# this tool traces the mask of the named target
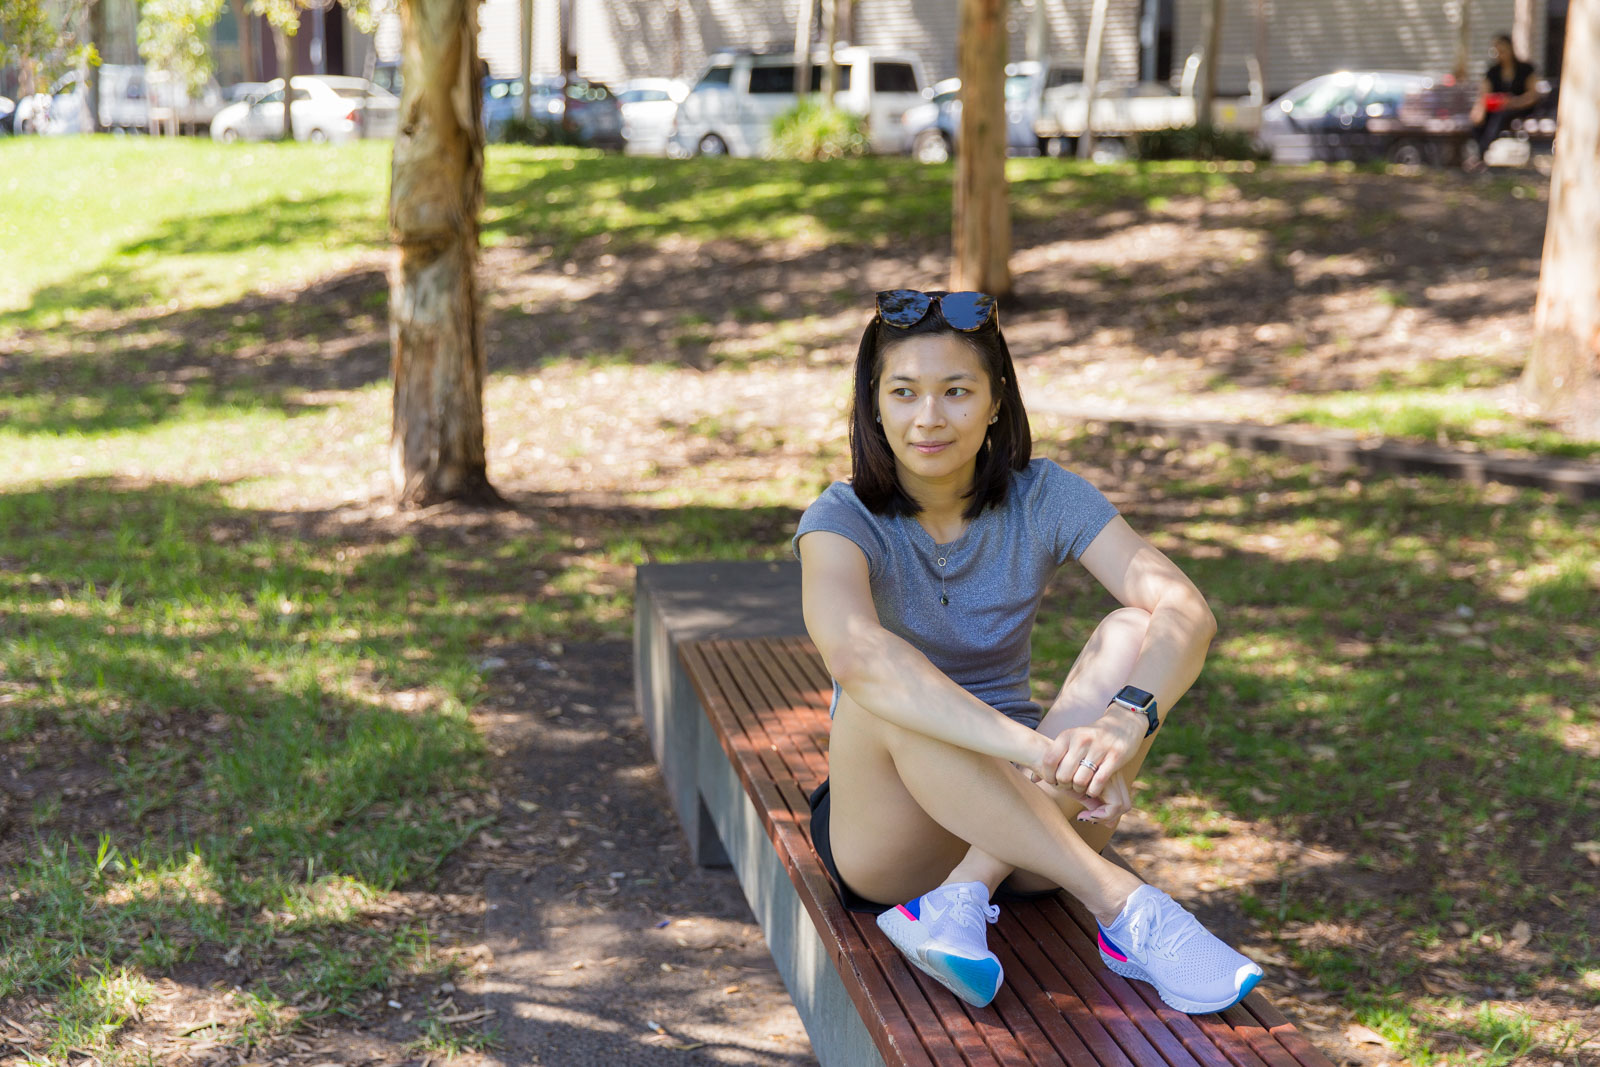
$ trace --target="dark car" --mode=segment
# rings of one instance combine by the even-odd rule
[[[565,78],[558,76],[540,76],[532,79],[528,113],[530,121],[550,128],[551,140],[619,151],[624,147],[621,106],[617,98],[604,84],[569,75]],[[505,139],[508,123],[517,118],[523,85],[520,78],[486,78],[483,82],[483,122],[488,139],[494,142]]]
[[[1271,151],[1273,162],[1298,163],[1321,161],[1368,161],[1387,159],[1396,142],[1394,123],[1403,102],[1422,99],[1443,83],[1439,77],[1418,72],[1380,71],[1340,71],[1308,80],[1272,102],[1264,111],[1258,139]]]

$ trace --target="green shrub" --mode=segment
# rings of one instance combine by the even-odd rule
[[[773,120],[769,155],[775,158],[812,161],[861,156],[868,152],[868,144],[865,119],[836,108],[826,109],[816,99],[806,99]]]
[[[532,118],[525,120],[515,116],[506,121],[501,128],[499,139],[507,143],[537,146],[572,146],[582,144],[576,132],[565,129],[561,123]]]
[[[1249,133],[1210,126],[1188,126],[1183,127],[1139,132],[1133,139],[1131,146],[1135,158],[1146,160],[1245,160],[1262,161],[1271,157],[1263,152]]]

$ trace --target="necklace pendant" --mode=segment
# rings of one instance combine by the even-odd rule
[[[949,604],[948,596],[944,594],[941,594],[940,599],[940,604],[946,606]]]

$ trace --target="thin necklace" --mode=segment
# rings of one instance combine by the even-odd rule
[[[942,606],[947,606],[949,603],[945,582],[946,576],[944,571],[948,561],[948,557],[944,555],[940,555],[936,557],[936,562],[939,568],[939,574],[941,582],[941,593],[939,601]]]

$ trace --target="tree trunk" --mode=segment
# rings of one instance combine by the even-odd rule
[[[405,0],[401,3],[403,95],[393,157],[389,228],[398,253],[392,270],[390,312],[394,390],[390,469],[401,504],[420,507],[450,499],[495,506],[505,503],[487,480],[482,403],[485,357],[479,324],[475,272],[483,175],[483,141],[478,73],[476,3],[472,0]]]
[[[1103,49],[1104,31],[1108,14],[1109,0],[1095,0],[1091,13],[1090,26],[1086,43],[1084,73],[1084,89],[1085,111],[1083,132],[1079,138],[1077,155],[1081,159],[1092,158],[1095,147],[1094,119],[1098,94],[1100,59]]]
[[[998,298],[1010,294],[1011,284],[1008,261],[1011,248],[1010,219],[1005,171],[1006,123],[1004,104],[1004,69],[1008,44],[1004,15],[1005,0],[962,0],[958,61],[963,101],[953,203],[953,264],[950,286],[952,290],[981,290]]]
[[[256,53],[256,45],[252,20],[254,16],[250,13],[244,0],[230,0],[230,7],[238,28],[239,44],[241,55],[243,81],[252,82],[260,81],[259,59]]]
[[[1518,57],[1529,62],[1533,62],[1535,19],[1544,8],[1544,4],[1536,4],[1534,0],[1515,0],[1513,11],[1513,24],[1511,33],[1514,51]]]
[[[1048,13],[1045,0],[1032,0],[1025,40],[1025,55],[1027,59],[1047,66],[1050,49]]]
[[[1568,12],[1562,73],[1560,122],[1556,141],[1546,236],[1543,250],[1532,350],[1522,380],[1523,388],[1543,409],[1562,419],[1579,436],[1600,440],[1600,174],[1593,162],[1600,157],[1600,0],[1572,0]]]
[[[830,110],[835,107],[835,95],[838,90],[839,70],[834,54],[838,44],[838,7],[840,0],[822,0],[821,6],[824,35],[824,46],[822,88],[822,103],[824,108]]]
[[[797,21],[795,35],[795,91],[797,98],[802,99],[811,92],[810,78],[812,29],[815,10],[815,0],[790,0],[795,9]]]
[[[520,77],[520,96],[517,106],[517,117],[524,127],[531,121],[531,94],[532,84],[534,0],[521,0],[519,35],[521,72]]]
[[[1196,126],[1206,128],[1213,125],[1213,106],[1216,93],[1216,76],[1219,58],[1223,12],[1223,0],[1207,0],[1204,12],[1202,31],[1202,43],[1203,51],[1195,89]]]
[[[292,119],[293,91],[293,79],[295,75],[296,55],[294,36],[288,33],[286,29],[274,26],[274,41],[278,59],[280,75],[284,83],[283,98],[282,125],[279,136],[280,140],[288,141],[294,138]],[[298,15],[298,9],[294,12]]]
[[[101,132],[105,129],[102,117],[100,66],[92,63],[87,70],[87,105],[90,128],[89,132]],[[106,0],[90,0],[89,23],[89,45],[103,51],[108,43],[106,28]]]
[[[1456,31],[1455,57],[1452,68],[1452,74],[1458,84],[1467,84],[1471,62],[1471,30],[1470,7],[1468,0],[1457,0],[1449,9]]]

